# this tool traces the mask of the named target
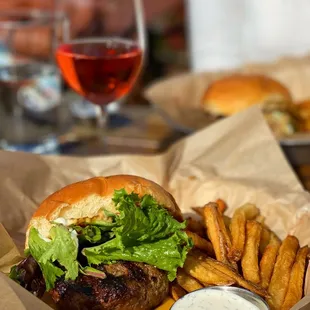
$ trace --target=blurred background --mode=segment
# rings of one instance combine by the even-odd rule
[[[31,24],[40,12],[63,13],[68,18],[71,39],[97,35],[126,37],[135,32],[134,6],[132,0],[84,0],[80,1],[66,0],[13,0],[9,2],[0,1],[1,21],[0,28],[2,45],[0,45],[0,63],[5,70],[0,71],[0,80],[8,79],[8,72],[6,67],[16,58],[20,59],[21,52],[32,58],[40,60],[48,53],[53,54],[54,46],[49,43],[55,38],[49,34],[50,29],[45,29],[50,21],[41,21],[41,25]],[[31,84],[23,87],[23,99],[26,95],[27,113],[38,118],[40,122],[45,122],[61,115],[62,119],[62,135],[56,138],[60,140],[59,148],[54,138],[44,142],[48,146],[37,145],[38,138],[34,131],[48,132],[52,127],[36,126],[24,126],[21,131],[23,135],[12,139],[12,115],[3,115],[1,121],[1,145],[3,149],[29,151],[43,153],[63,153],[72,152],[86,154],[109,152],[107,146],[95,141],[92,149],[90,144],[84,146],[83,142],[90,142],[94,133],[94,124],[96,117],[96,108],[70,89],[64,80],[40,75],[40,83]],[[185,29],[185,17],[184,2],[179,0],[158,1],[156,4],[148,0],[144,3],[145,33],[148,47],[145,53],[146,62],[134,87],[125,100],[128,106],[142,106],[135,111],[131,107],[126,109],[137,115],[143,114],[148,103],[142,96],[142,89],[152,81],[178,72],[187,70],[188,64]],[[120,102],[116,102],[109,105],[110,118],[109,127],[122,127],[133,122],[130,116],[120,114],[119,106]],[[11,107],[19,104],[8,104],[15,89],[10,91],[12,83],[1,83],[1,106]],[[19,68],[17,74],[19,79],[29,79],[29,75],[35,73]],[[57,92],[61,97],[60,112],[55,111]],[[12,32],[16,46],[8,45],[9,36]],[[114,138],[116,152],[118,143],[123,146],[123,142],[117,142],[122,134]],[[17,30],[12,30],[9,24],[24,21],[24,25],[21,23],[14,26]],[[136,142],[143,148],[143,141],[147,140],[147,136]],[[31,131],[31,138],[24,137],[26,131]],[[131,150],[124,149],[131,152],[142,152],[136,147]],[[36,13],[30,17],[25,16],[31,11]],[[61,25],[64,20],[51,21]],[[42,96],[42,90],[49,95]],[[63,106],[69,106],[69,113]],[[35,89],[40,88],[39,94]],[[15,123],[19,123],[14,116]],[[114,147],[112,141],[111,137],[111,147]],[[17,50],[19,56],[15,56]],[[17,114],[21,112],[11,111]],[[62,84],[60,89],[58,83]]]
[[[155,153],[163,151],[176,140],[185,136],[194,130],[185,130],[169,121],[155,104],[146,98],[143,91],[155,82],[185,73],[198,74],[205,72],[230,72],[249,64],[270,64],[286,56],[300,66],[299,58],[309,62],[310,37],[307,33],[310,17],[310,1],[299,0],[297,5],[295,0],[233,0],[140,0],[0,0],[0,148],[12,151],[24,151],[42,154],[71,154],[80,156],[119,153]],[[122,91],[112,83],[111,72],[101,73],[102,80],[92,71],[88,78],[92,90],[86,93],[86,84],[81,82],[83,74],[78,73],[78,63],[85,53],[89,57],[99,57],[103,61],[114,58],[111,51],[119,56],[125,47],[127,54],[142,60],[126,73],[122,72],[126,86]],[[310,183],[310,169],[308,165],[310,138],[306,137],[288,145],[281,144],[289,159],[306,184]],[[93,45],[86,44],[84,38],[99,38],[129,38],[138,42],[136,46],[126,44],[121,47],[102,46],[95,49]],[[119,93],[109,97],[109,101],[95,103],[94,94],[102,86],[109,88],[112,84]],[[83,38],[83,50],[72,42]],[[162,95],[168,97],[171,89],[163,88]],[[143,14],[144,22],[139,19],[139,9]],[[146,45],[141,45],[142,31]],[[103,118],[102,112],[108,116]],[[105,61],[104,66],[110,66]]]

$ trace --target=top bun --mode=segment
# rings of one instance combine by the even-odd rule
[[[301,101],[296,104],[296,106],[302,118],[306,119],[310,119],[310,99],[306,99],[308,100]]]
[[[112,200],[115,190],[125,189],[127,193],[136,193],[141,197],[146,194],[151,195],[178,220],[182,220],[181,212],[173,197],[159,185],[151,181],[138,176],[126,175],[117,175],[106,177],[96,177],[69,185],[63,188],[46,198],[41,204],[32,217],[29,224],[26,236],[27,236],[31,227],[37,228],[41,236],[45,238],[49,238],[49,232],[52,226],[51,222],[60,219],[68,224],[79,222],[80,223],[86,222],[91,219],[107,219],[103,209],[116,214],[118,213]],[[28,246],[28,238],[26,238],[26,249]]]
[[[290,93],[286,87],[279,82],[272,79],[266,76],[258,75],[251,75],[233,74],[235,75],[228,76],[218,80],[210,84],[203,97],[202,103],[205,111],[213,115],[228,116],[238,112],[256,104],[262,104],[268,102],[278,103],[288,105],[286,104],[293,102]]]
[[[310,131],[310,99],[308,99],[297,103],[296,105],[296,109],[299,117],[300,119],[300,130],[303,131]]]

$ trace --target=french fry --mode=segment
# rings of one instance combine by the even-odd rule
[[[265,249],[269,243],[271,239],[272,234],[273,235],[275,236],[276,235],[269,230],[269,229],[264,226],[263,227],[263,228],[261,236],[260,244],[259,249],[260,247],[260,253],[263,254],[265,250]]]
[[[269,296],[266,290],[257,285],[246,280],[238,274],[234,268],[216,260],[208,257],[204,254],[195,252],[196,258],[196,259],[200,260],[205,269],[209,269],[213,271],[215,270],[219,271],[234,280],[238,285],[255,293],[263,297]]]
[[[272,233],[271,236],[270,241],[264,251],[260,262],[260,266],[261,284],[262,287],[267,289],[269,285],[272,274],[276,260],[281,243],[279,239],[276,235]]]
[[[237,262],[241,259],[244,250],[245,240],[246,221],[251,220],[258,216],[259,212],[258,208],[253,204],[247,203],[242,206],[235,211],[231,221],[230,228],[232,240],[232,246],[228,254],[229,261]]]
[[[237,283],[239,285],[244,288],[249,290],[263,297],[265,297],[268,295],[266,290],[255,284],[251,282],[246,280],[242,277],[232,268],[231,267],[221,263],[221,262],[216,261],[211,264],[212,268],[214,266],[217,270],[221,271],[228,276],[231,276]],[[208,259],[211,260],[211,258]]]
[[[219,221],[220,229],[221,229],[224,236],[225,242],[227,247],[227,251],[229,251],[231,247],[231,238],[229,228],[230,227],[226,225],[227,221],[228,216],[224,215],[223,214],[227,207],[225,202],[221,199],[218,199],[216,203],[217,204],[217,208],[219,215]],[[237,265],[234,265],[235,268],[237,268]],[[219,202],[221,206],[220,208],[218,202]],[[224,216],[226,218],[226,220],[224,220]]]
[[[241,258],[243,253],[245,241],[246,219],[245,213],[240,209],[237,209],[234,214],[231,221],[230,228],[232,239],[232,246],[230,251],[228,254],[229,259],[232,261],[238,262]]]
[[[187,228],[188,230],[193,232],[197,234],[202,237],[206,236],[205,235],[205,229],[202,221],[199,221],[194,219],[190,217],[186,219],[187,223]]]
[[[170,289],[170,293],[173,299],[176,301],[185,295],[186,295],[187,292],[179,285],[177,283],[173,283],[172,285],[171,283]]]
[[[275,234],[271,232],[265,224],[265,217],[261,215],[259,215],[255,218],[255,222],[256,221],[262,224],[263,230],[262,230],[260,246],[260,252],[261,256],[263,254],[266,247],[268,245],[272,234]]]
[[[219,285],[231,285],[235,283],[236,281],[234,280],[229,276],[215,269],[207,268],[201,263],[204,263],[197,258],[198,257],[193,256],[193,254],[189,253],[184,264],[183,268],[185,272],[195,278],[200,282],[204,284]]]
[[[260,275],[258,258],[260,241],[262,228],[261,224],[255,221],[247,221],[246,226],[246,240],[242,260],[241,258],[241,263],[243,275],[245,279],[252,282],[257,284],[260,283]]]
[[[229,217],[225,215],[223,215],[224,225],[225,223],[226,228],[230,235],[230,230],[231,220],[233,220]]]
[[[303,293],[303,287],[304,277],[306,265],[306,261],[309,250],[308,246],[305,246],[298,251],[291,273],[287,292],[284,301],[283,305],[281,306],[281,310],[288,310],[292,308],[302,297]]]
[[[192,210],[198,215],[203,217],[203,213],[204,207],[192,207]]]
[[[289,235],[285,239],[281,244],[271,279],[268,290],[270,296],[266,299],[271,309],[280,309],[284,301],[288,288],[292,269],[299,246],[298,238]]]
[[[225,242],[227,250],[227,252],[229,252],[231,248],[232,244],[231,242],[231,238],[229,230],[226,226],[224,220],[223,216],[218,210],[218,216],[219,214],[218,220],[219,226],[224,237]]]
[[[240,207],[245,213],[246,219],[248,220],[252,220],[259,215],[259,210],[255,205],[250,203],[247,203]]]
[[[201,237],[195,233],[190,231],[186,231],[187,235],[191,238],[193,242],[195,247],[204,251],[209,255],[213,257],[214,257],[214,250],[211,242]]]
[[[223,214],[227,208],[227,206],[225,202],[221,199],[217,199],[215,203],[216,204],[218,209],[221,214]],[[201,216],[203,216],[204,208],[205,207],[192,207],[192,210],[197,214]]]
[[[156,310],[170,310],[172,306],[175,302],[175,300],[169,297],[160,305],[160,306],[155,309]]]
[[[232,240],[231,232],[230,230],[231,218],[225,215],[221,216],[223,217],[224,225],[225,223],[226,230],[229,236],[229,239]]]
[[[222,216],[218,210],[216,203],[208,203],[204,208],[204,217],[205,225],[207,229],[207,233],[209,238],[212,243],[217,260],[227,264],[231,264],[230,263],[227,257],[227,254],[231,246],[231,242],[225,225]]]
[[[221,199],[218,199],[214,202],[217,204],[219,212],[222,214],[224,214],[224,212],[225,212],[227,208],[227,204]]]
[[[194,278],[186,273],[181,269],[179,269],[177,275],[177,282],[182,288],[188,292],[190,292],[203,288],[203,286]]]

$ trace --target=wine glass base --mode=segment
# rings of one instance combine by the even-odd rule
[[[73,120],[68,113],[64,113],[64,106],[61,106],[62,109],[55,113],[54,118],[50,118],[49,120],[32,118],[28,115],[24,115],[18,119],[6,114],[1,116],[0,129],[0,149],[10,151],[14,151],[29,152],[39,154],[60,154],[60,144],[59,140],[61,136],[69,132],[73,125]],[[58,118],[57,114],[61,114]]]
[[[28,143],[10,144],[8,141],[4,140],[0,140],[0,147],[2,150],[9,151],[27,152],[37,154],[59,154],[60,152],[60,147],[59,142],[56,136],[50,136],[43,140],[39,143]]]
[[[97,106],[81,97],[71,92],[70,97],[70,101],[69,108],[73,116],[79,119],[93,119],[97,117]],[[121,106],[122,106],[124,100],[122,97],[121,99],[110,103],[106,106],[106,113],[110,115],[111,114],[115,114],[119,112]]]

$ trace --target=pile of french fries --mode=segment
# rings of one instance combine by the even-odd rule
[[[199,214],[202,220],[188,219],[187,235],[193,239],[194,247],[190,252],[182,269],[178,270],[177,279],[171,286],[170,291],[172,298],[176,300],[188,293],[208,286],[223,285],[232,285],[242,287],[259,295],[265,299],[272,310],[282,310],[291,309],[303,296],[303,290],[304,280],[309,251],[308,246],[300,247],[298,239],[290,234],[282,242],[275,233],[264,224],[264,218],[255,205],[248,203],[235,210],[231,219],[224,214],[227,207],[224,201],[219,199],[214,203],[209,203],[203,207],[193,207],[194,211]]]

